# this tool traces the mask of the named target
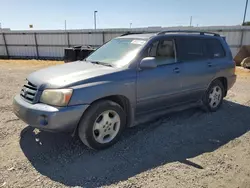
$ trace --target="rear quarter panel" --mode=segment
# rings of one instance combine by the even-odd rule
[[[218,78],[219,77],[224,77],[228,79],[231,79],[231,77],[235,76],[235,64],[233,60],[231,51],[228,45],[224,39],[222,38],[220,38],[221,43],[225,50],[226,56],[223,58],[219,59],[215,59],[214,62],[216,64],[217,70],[214,79]]]

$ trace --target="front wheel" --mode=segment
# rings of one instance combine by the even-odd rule
[[[79,125],[78,134],[82,142],[89,147],[97,150],[104,149],[112,145],[117,142],[121,134],[125,127],[126,121],[126,116],[124,111],[120,105],[112,101],[104,100],[105,101],[100,101],[93,104],[87,111],[83,116],[81,120]]]
[[[223,86],[223,85],[220,80],[216,80],[212,82],[210,86],[206,92],[206,93],[203,99],[203,103],[207,111],[213,112],[217,111],[220,107],[223,101],[223,97],[224,97],[225,90]]]

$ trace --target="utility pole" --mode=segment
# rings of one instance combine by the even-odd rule
[[[132,23],[130,23],[130,30],[132,27]]]
[[[243,20],[242,25],[244,25],[246,16],[246,14],[248,6],[248,0],[246,0],[245,8]]]
[[[192,25],[192,15],[190,18],[190,28]]]
[[[98,11],[94,11],[94,28],[96,31],[96,15]]]

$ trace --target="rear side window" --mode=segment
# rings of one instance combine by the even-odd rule
[[[207,58],[207,56],[204,49],[204,44],[203,40],[202,40],[198,38],[179,38],[177,44],[177,51],[180,52],[176,54],[178,54],[178,59],[184,61],[191,61],[203,59]]]
[[[225,52],[223,47],[219,40],[215,39],[209,39],[205,41],[206,45],[206,48],[209,54],[209,57],[212,58],[221,58],[225,57]]]

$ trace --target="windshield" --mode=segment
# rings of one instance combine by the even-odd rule
[[[127,64],[132,60],[134,59],[141,47],[145,44],[145,40],[138,39],[118,38],[110,41],[104,45],[102,46],[90,55],[86,60],[86,61],[95,62],[100,62],[104,64],[105,63],[113,66],[117,66],[119,67],[123,66]]]

